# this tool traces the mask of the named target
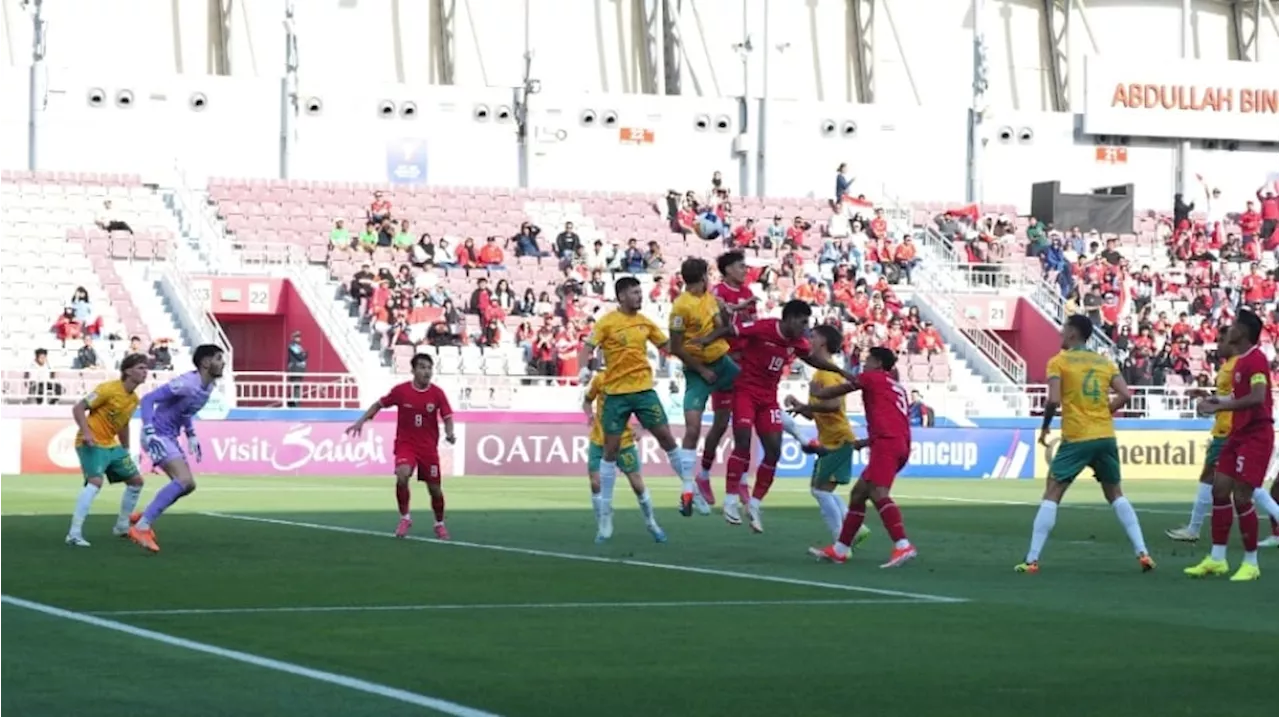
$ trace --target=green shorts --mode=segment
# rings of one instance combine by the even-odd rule
[[[1092,469],[1096,480],[1105,484],[1118,484],[1121,480],[1121,466],[1116,438],[1101,438],[1072,442],[1062,441],[1057,450],[1050,466],[1050,475],[1055,481],[1071,483],[1087,467]]]
[[[828,484],[846,485],[852,481],[854,448],[852,443],[846,443],[817,458],[815,462],[812,478],[812,485],[817,486]]]
[[[1212,472],[1216,470],[1216,465],[1221,451],[1227,440],[1227,437],[1212,437],[1207,446],[1205,458],[1203,466]]]
[[[623,433],[630,419],[634,415],[643,427],[650,430],[667,425],[667,415],[655,390],[650,389],[628,394],[606,394],[601,419],[602,427],[606,435],[619,435]]]
[[[730,390],[736,377],[741,372],[739,366],[727,354],[705,366],[716,374],[716,381],[709,385],[697,372],[685,370],[684,374],[686,383],[683,404],[684,411],[696,411],[700,413],[704,411],[712,393]]]
[[[107,448],[81,445],[76,447],[76,451],[86,483],[91,478],[105,477],[109,483],[121,482],[139,477],[140,473],[128,450],[121,446]]]
[[[640,463],[637,447],[633,445],[620,448],[616,462],[620,470],[625,474],[638,474],[640,469]],[[590,442],[588,450],[588,473],[599,473],[604,451],[604,446]]]

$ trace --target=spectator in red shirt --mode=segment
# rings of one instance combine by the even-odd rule
[[[473,238],[468,237],[461,246],[457,248],[455,255],[457,265],[468,269],[477,267],[480,263],[478,253],[475,247]]]
[[[1277,227],[1280,222],[1280,203],[1274,191],[1268,185],[1258,189],[1257,196],[1261,206],[1261,216],[1262,222],[1260,230],[1260,234],[1264,242],[1264,246],[1269,250],[1276,248],[1277,235]]]
[[[754,219],[748,218],[745,223],[738,226],[731,231],[731,245],[741,249],[752,248],[758,248],[757,238]]]
[[[921,354],[930,355],[941,353],[943,346],[942,338],[940,334],[930,321],[924,321],[922,326],[916,337],[916,351]]]
[[[503,269],[504,257],[503,250],[499,247],[496,241],[496,237],[488,237],[484,246],[479,250],[477,258],[480,264],[488,268],[499,269]]]
[[[1254,239],[1260,232],[1262,223],[1262,217],[1260,213],[1255,210],[1254,202],[1250,200],[1246,202],[1246,210],[1239,215],[1239,224],[1241,231],[1242,238],[1246,241]]]
[[[1250,274],[1246,275],[1241,284],[1244,301],[1247,303],[1258,303],[1263,301],[1265,296],[1265,279],[1262,274],[1259,264],[1253,263],[1250,270]]]
[[[884,217],[884,212],[883,208],[876,208],[874,216],[868,226],[868,233],[872,238],[877,239],[887,238],[887,222]]]
[[[811,226],[800,216],[794,216],[792,225],[787,229],[784,246],[788,248],[803,249],[804,243],[804,234]]]
[[[392,206],[390,201],[385,199],[382,191],[375,191],[373,195],[373,199],[368,211],[368,221],[374,224],[379,224],[392,218]]]
[[[902,244],[898,245],[895,252],[894,257],[895,262],[904,272],[908,282],[911,283],[913,271],[921,260],[917,257],[916,248],[910,235],[904,235]]]

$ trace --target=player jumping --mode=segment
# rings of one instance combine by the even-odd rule
[[[898,567],[917,556],[917,551],[907,537],[900,510],[889,494],[897,474],[910,462],[911,436],[908,414],[909,405],[907,393],[898,381],[894,368],[897,358],[892,350],[876,346],[868,351],[861,372],[847,384],[810,391],[816,398],[829,399],[861,389],[867,422],[868,440],[854,442],[853,450],[869,447],[870,455],[862,474],[852,489],[847,513],[844,518],[838,540],[825,548],[810,548],[810,555],[837,563],[845,562],[863,527],[868,499],[874,504],[893,543],[889,559],[881,568]]]
[[[853,457],[857,441],[849,421],[844,397],[820,398],[823,390],[844,384],[844,379],[840,374],[828,371],[818,371],[811,381],[808,403],[803,405],[795,396],[787,396],[784,403],[790,413],[804,416],[814,421],[817,429],[817,440],[805,447],[805,451],[817,455],[811,481],[811,493],[817,502],[823,519],[831,533],[833,542],[838,541],[846,511],[843,501],[834,491],[837,487],[849,484],[852,480]],[[839,330],[830,325],[824,324],[814,328],[811,343],[812,355],[828,361],[840,350],[843,340]],[[866,539],[871,532],[864,524],[857,529],[854,546]]]
[[[734,249],[717,258],[717,267],[723,280],[712,290],[725,316],[736,328],[756,320],[758,299],[746,282],[747,271],[744,254]],[[700,467],[697,473],[696,486],[708,505],[715,505],[715,496],[710,481],[710,471],[715,462],[717,450],[730,424],[733,394],[731,390],[712,393],[713,421],[705,438]],[[734,514],[738,514],[738,506],[747,503],[750,497],[748,485],[739,479],[730,484],[730,474],[727,472],[725,505]],[[742,343],[740,338],[729,336],[730,358],[741,366]]]
[[[625,276],[615,282],[615,292],[619,307],[597,321],[579,356],[582,382],[587,383],[590,373],[589,365],[598,347],[604,354],[605,366],[600,389],[605,396],[600,418],[604,434],[603,456],[600,466],[601,498],[605,515],[612,516],[612,501],[622,437],[632,416],[657,439],[682,483],[682,493],[692,492],[693,476],[684,472],[679,445],[672,436],[662,404],[653,388],[653,372],[647,356],[646,344],[665,349],[668,339],[656,324],[640,312],[643,302],[643,294],[639,281],[633,277]],[[652,510],[651,497],[647,491],[640,498],[642,510],[649,514]]]
[[[66,540],[66,544],[78,547],[91,547],[82,534],[82,526],[105,478],[110,483],[125,482],[118,519],[112,533],[123,538],[128,534],[131,515],[143,488],[143,479],[130,453],[129,438],[129,423],[140,401],[135,390],[146,380],[149,359],[143,354],[130,354],[121,361],[121,378],[99,384],[83,399],[73,406],[72,415],[78,429],[75,442],[77,454],[84,478],[84,485],[77,498]]]
[[[396,385],[384,396],[368,408],[364,414],[345,431],[348,435],[359,436],[365,424],[385,408],[396,407],[397,423],[394,444],[396,486],[395,493],[400,518],[395,531],[395,537],[404,538],[412,526],[409,482],[416,470],[418,480],[427,484],[435,520],[434,533],[438,539],[446,540],[450,537],[444,523],[445,505],[438,447],[440,422],[444,424],[446,441],[451,445],[456,441],[451,407],[443,390],[431,383],[434,361],[429,354],[418,353],[411,360],[412,380]]]
[[[728,326],[696,341],[705,344],[716,340],[722,331],[730,331],[740,339],[744,348],[742,369],[734,385],[733,402],[733,450],[727,465],[727,486],[739,483],[750,464],[752,430],[759,438],[763,452],[748,504],[749,525],[754,533],[762,533],[761,503],[772,485],[782,446],[783,414],[778,402],[779,383],[791,361],[798,358],[816,369],[836,373],[852,380],[853,375],[839,368],[828,358],[821,358],[813,354],[805,336],[811,317],[811,306],[803,300],[790,300],[783,306],[781,319],[766,319],[744,324],[740,327]],[[737,505],[725,499],[724,519],[734,526],[742,523]]]
[[[1263,324],[1258,316],[1246,310],[1240,310],[1226,337],[1237,350],[1237,358],[1232,375],[1231,398],[1210,397],[1201,400],[1196,408],[1200,415],[1228,412],[1232,416],[1231,430],[1219,454],[1212,491],[1212,546],[1210,555],[1184,572],[1194,577],[1226,574],[1229,570],[1226,553],[1231,530],[1233,504],[1245,552],[1243,561],[1231,581],[1257,580],[1261,574],[1257,563],[1258,519],[1254,504],[1254,493],[1261,487],[1269,467],[1275,445],[1275,430],[1272,415],[1272,389],[1268,362],[1258,346]]]
[[[224,350],[216,345],[206,344],[195,348],[193,359],[196,370],[179,376],[143,397],[141,401],[142,436],[144,448],[154,467],[161,468],[171,481],[159,490],[140,517],[128,531],[129,539],[151,552],[160,552],[152,525],[176,501],[194,492],[196,483],[185,453],[178,442],[179,432],[185,432],[188,450],[195,456],[197,462],[202,461],[202,451],[194,430],[193,418],[206,404],[212,393],[214,381],[222,376],[225,366]]]
[[[728,356],[730,343],[722,338],[703,345],[696,342],[722,326],[720,305],[708,286],[708,265],[704,259],[690,257],[681,264],[681,275],[686,287],[674,302],[670,317],[670,352],[683,363],[686,384],[683,402],[685,429],[681,454],[683,475],[693,475],[697,460],[697,447],[701,432],[703,412],[714,394],[729,391],[739,371],[738,364]],[[700,514],[708,515],[714,498],[709,481],[695,492],[691,484],[681,496],[680,513],[689,517],[695,508]]]
[[[1025,561],[1014,567],[1019,573],[1037,573],[1039,555],[1055,524],[1058,506],[1073,481],[1087,467],[1092,468],[1096,480],[1101,484],[1103,495],[1112,506],[1132,545],[1143,573],[1155,569],[1155,563],[1148,554],[1136,511],[1121,490],[1121,466],[1112,415],[1127,404],[1132,394],[1113,361],[1087,348],[1086,343],[1093,331],[1093,323],[1086,315],[1071,315],[1062,328],[1062,350],[1049,361],[1047,368],[1048,391],[1039,443],[1048,447],[1050,427],[1059,405],[1062,409],[1062,439],[1049,467],[1049,477],[1041,504],[1034,520],[1031,543]]]
[[[605,395],[602,389],[604,382],[604,374],[596,374],[584,395],[583,408],[591,427],[588,451],[588,474],[597,526],[595,542],[602,543],[610,539],[613,533],[612,512],[605,510],[605,503],[601,497],[600,468],[604,453],[604,432],[601,419],[604,409]],[[654,517],[652,503],[640,472],[640,461],[632,428],[628,425],[621,436],[617,464],[626,476],[636,496],[648,530],[656,542],[666,542],[666,536]]]

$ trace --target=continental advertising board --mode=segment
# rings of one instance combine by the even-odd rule
[[[1123,479],[1174,479],[1197,480],[1204,463],[1209,437],[1206,431],[1118,431],[1117,436],[1121,462]],[[1035,472],[1037,476],[1047,475],[1047,467],[1043,450],[1037,452]],[[1087,470],[1083,477],[1090,478],[1091,474]]]

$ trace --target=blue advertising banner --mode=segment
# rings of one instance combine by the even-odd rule
[[[917,428],[912,430],[912,450],[910,463],[899,477],[940,478],[963,478],[1028,479],[1033,477],[1035,465],[1035,434],[1032,430],[998,429]],[[777,476],[781,478],[811,477],[814,457],[803,452],[799,444],[789,436],[784,438],[782,457],[777,468]],[[869,457],[865,449],[853,459],[855,477]],[[807,440],[816,434],[811,426],[801,426],[801,432]]]
[[[389,141],[386,148],[387,180],[390,184],[403,185],[421,185],[427,182],[427,143],[426,139],[407,138]]]

